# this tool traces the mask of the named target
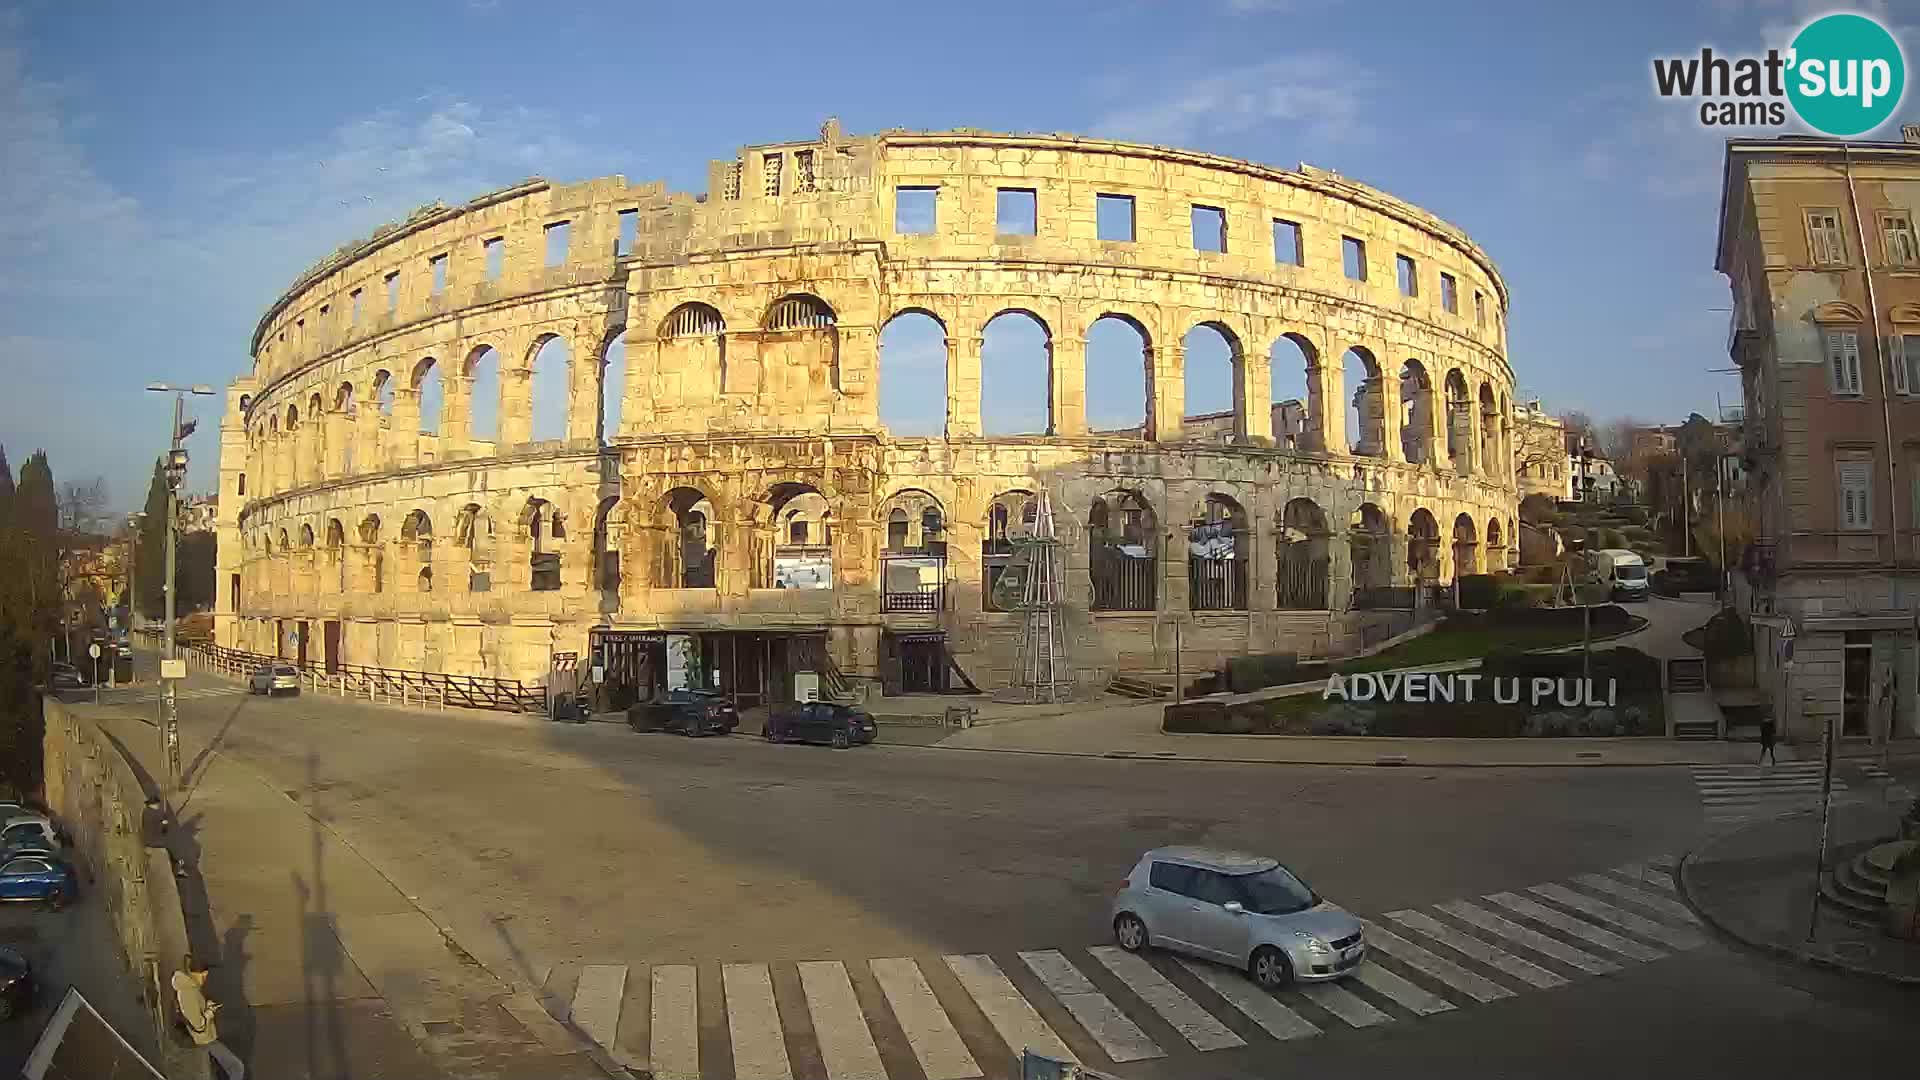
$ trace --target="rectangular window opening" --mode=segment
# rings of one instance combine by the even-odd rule
[[[1475,322],[1477,326],[1484,328],[1486,324],[1485,311],[1485,298],[1484,294],[1476,290],[1474,297],[1474,312]]]
[[[996,232],[1000,235],[1032,236],[1037,234],[1037,193],[1035,189],[1002,188],[997,191],[996,210]]]
[[[1196,251],[1222,253],[1227,252],[1227,227],[1224,209],[1196,204],[1192,206],[1191,219],[1192,245]]]
[[[1807,209],[1806,214],[1810,260],[1815,265],[1843,265],[1846,261],[1844,238],[1838,211],[1831,209]]]
[[[1920,244],[1917,244],[1909,213],[1883,213],[1880,218],[1886,262],[1889,266],[1907,268],[1920,267]]]
[[[483,252],[486,280],[494,281],[499,279],[503,271],[505,247],[504,237],[493,237],[483,241]]]
[[[1857,331],[1851,330],[1830,330],[1825,332],[1828,371],[1832,391],[1838,396],[1858,396],[1863,393]]]
[[[563,265],[567,262],[570,228],[570,221],[560,221],[544,225],[545,249],[545,267],[555,267]]]
[[[1395,262],[1397,283],[1401,294],[1408,297],[1418,296],[1418,276],[1417,265],[1414,259],[1405,255],[1396,255]]]
[[[387,274],[383,280],[386,288],[387,308],[389,313],[397,311],[400,291],[400,275],[398,270]]]
[[[447,282],[448,255],[443,253],[429,258],[428,262],[432,281],[432,296],[438,298],[444,294]]]
[[[1135,212],[1135,200],[1133,196],[1110,194],[1096,194],[1096,231],[1098,240],[1130,243],[1136,241]]]
[[[638,216],[638,209],[620,210],[617,215],[618,227],[615,240],[615,256],[626,256],[634,253],[637,238]]]
[[[1292,266],[1304,266],[1304,260],[1301,239],[1301,226],[1296,222],[1276,218],[1273,222],[1274,256],[1276,264]]]
[[[1450,313],[1458,314],[1457,291],[1457,281],[1452,275],[1444,272],[1440,274],[1441,301],[1444,310]]]
[[[894,218],[895,232],[902,235],[932,235],[937,229],[937,186],[896,187],[896,194]]]
[[[1900,384],[1896,389],[1907,394],[1920,395],[1920,334],[1907,334],[1896,337],[1899,347],[1894,357],[1896,372],[1901,377]]]
[[[355,289],[350,292],[350,324],[355,325],[359,324],[361,318],[363,289]]]
[[[1837,465],[1840,494],[1840,529],[1851,531],[1867,530],[1873,528],[1872,481],[1873,470],[1871,462],[1842,462]]]
[[[1367,274],[1366,246],[1364,241],[1347,235],[1342,242],[1343,266],[1346,278],[1355,281],[1367,281]]]

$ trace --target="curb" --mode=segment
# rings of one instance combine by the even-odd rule
[[[1658,761],[1597,760],[1543,761],[1490,761],[1486,760],[1430,762],[1412,760],[1403,752],[1384,750],[1369,760],[1346,760],[1246,758],[1183,754],[1177,751],[1068,750],[983,746],[961,746],[935,742],[924,744],[892,744],[916,749],[1137,761],[1342,768],[1402,767],[1407,768],[1504,768],[1523,769],[1576,768],[1630,768],[1663,769],[1727,764],[1718,760]],[[1902,754],[1894,760],[1920,760],[1920,754]],[[1212,736],[1195,734],[1166,736],[1170,738],[1207,738]],[[1835,760],[1838,765],[1854,759],[1842,756]],[[1274,736],[1270,738],[1293,738],[1289,736]]]
[[[1720,919],[1707,907],[1697,902],[1694,896],[1691,867],[1700,849],[1694,849],[1682,857],[1677,869],[1676,882],[1681,899],[1719,936],[1750,948],[1794,963],[1901,986],[1920,987],[1920,975],[1904,975],[1857,964],[1835,957],[1809,951],[1776,941],[1756,937],[1736,930]]]

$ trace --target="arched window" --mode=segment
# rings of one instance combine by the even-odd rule
[[[824,496],[810,485],[802,483],[784,483],[775,485],[766,498],[775,530],[771,565],[762,586],[780,589],[831,589],[834,584],[830,508]]]
[[[1151,507],[1136,493],[1117,489],[1097,498],[1088,510],[1089,571],[1093,588],[1092,611],[1153,611],[1157,604],[1157,574],[1158,530]]]
[[[1183,339],[1185,387],[1182,427],[1182,437],[1191,441],[1230,443],[1241,440],[1245,434],[1245,406],[1241,375],[1243,356],[1238,338],[1221,323],[1205,322],[1192,328]]]
[[[417,576],[417,591],[424,593],[429,593],[433,591],[433,571],[431,566],[422,566]]]
[[[1189,526],[1189,608],[1195,611],[1246,610],[1248,605],[1248,556],[1250,549],[1247,515],[1238,502],[1224,495],[1210,494],[1203,503],[1199,519]]]
[[[1277,606],[1282,609],[1325,610],[1329,608],[1330,546],[1331,532],[1325,514],[1312,499],[1295,498],[1283,507],[1277,538]]]
[[[713,531],[714,508],[708,496],[698,489],[682,487],[669,491],[656,511],[653,534],[658,544],[656,551],[656,588],[714,588],[716,583],[717,548]]]
[[[1033,503],[1032,493],[1024,490],[1014,490],[997,495],[989,504],[987,516],[987,529],[982,541],[982,599],[985,610],[992,611],[1008,610],[997,587],[1001,578],[1013,562],[1016,541],[1027,535],[1030,521],[1025,508]]]
[[[701,394],[750,393],[758,391],[757,370],[751,363],[737,370],[730,369],[724,320],[718,310],[704,303],[687,302],[673,309],[659,328],[659,370],[663,377],[678,377],[684,399],[697,401]]]
[[[888,551],[895,552],[905,551],[908,542],[909,518],[907,511],[902,508],[895,508],[888,517],[887,536],[886,546]]]

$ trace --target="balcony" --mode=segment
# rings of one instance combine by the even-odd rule
[[[1751,311],[1750,302],[1743,298],[1736,297],[1730,316],[1727,343],[1727,352],[1734,363],[1742,367],[1758,361],[1760,354],[1759,345],[1761,336]]]

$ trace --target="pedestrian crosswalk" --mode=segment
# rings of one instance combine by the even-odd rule
[[[129,705],[156,702],[159,696],[158,686],[148,685],[100,691],[101,704]],[[216,698],[247,694],[246,686],[209,685],[205,686],[181,686],[176,691],[176,700],[188,700]]]
[[[544,975],[547,1006],[630,1068],[649,1069],[658,1080],[718,1078],[812,1080],[1012,1078],[1023,1049],[1100,1068],[1200,1054],[1271,1047],[1341,1031],[1385,1029],[1534,992],[1551,992],[1583,979],[1613,976],[1707,943],[1695,917],[1675,896],[1670,857],[1518,889],[1395,911],[1362,921],[1370,955],[1348,979],[1268,993],[1235,969],[1162,952],[1129,953],[1111,945],[981,953],[764,963],[564,964]]]
[[[1792,761],[1776,764],[1754,765],[1696,765],[1691,768],[1709,825],[1730,824],[1773,817],[1817,807],[1821,799],[1824,765],[1822,761]],[[1850,789],[1838,769],[1833,778],[1833,791],[1836,801],[1842,800]]]

